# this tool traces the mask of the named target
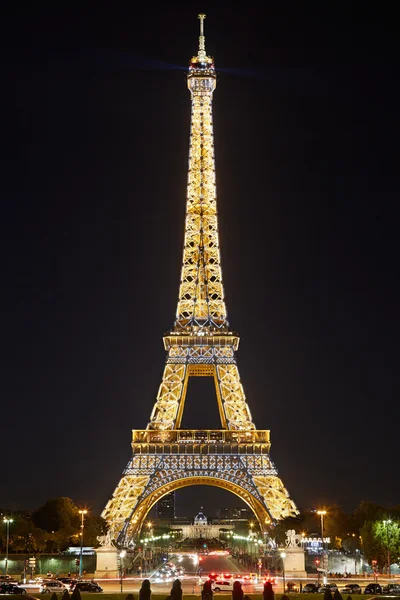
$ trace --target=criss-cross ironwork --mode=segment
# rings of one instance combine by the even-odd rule
[[[256,430],[241,382],[235,356],[240,337],[229,327],[223,289],[219,242],[212,112],[212,99],[216,84],[216,74],[213,59],[205,52],[204,15],[199,15],[200,23],[199,51],[190,61],[187,81],[192,103],[184,246],[178,301],[174,326],[163,338],[167,356],[163,376],[147,430],[133,430],[132,448],[133,454],[112,497],[102,513],[119,544],[126,544],[139,533],[146,515],[157,500],[170,491],[190,485],[212,485],[224,488],[238,495],[252,508],[262,527],[273,521],[297,514],[297,509],[284,486],[269,455],[270,447],[269,431]],[[180,430],[188,382],[190,376],[213,376],[222,430]]]

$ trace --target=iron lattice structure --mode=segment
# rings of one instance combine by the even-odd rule
[[[215,485],[235,493],[249,505],[257,517],[263,530],[266,524],[298,513],[271,460],[269,431],[256,431],[240,378],[235,355],[240,338],[229,326],[224,298],[219,243],[212,110],[213,93],[216,86],[216,74],[213,59],[206,54],[203,24],[205,15],[200,15],[199,53],[191,59],[187,79],[192,101],[190,144],[183,258],[175,325],[163,338],[167,356],[162,380],[147,430],[133,430],[132,448],[133,454],[112,497],[102,513],[119,544],[126,544],[139,534],[144,520],[151,507],[165,494],[188,485]],[[184,430],[180,429],[189,376],[212,376],[214,380],[222,430]]]

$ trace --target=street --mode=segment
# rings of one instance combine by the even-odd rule
[[[200,595],[202,583],[206,580],[209,573],[227,573],[242,575],[247,573],[239,563],[229,555],[219,554],[198,555],[194,553],[178,553],[171,557],[171,562],[185,569],[185,575],[178,577],[181,581],[183,593]],[[122,579],[95,579],[106,593],[123,592],[129,593],[138,592],[145,577],[129,576]],[[147,577],[151,583],[151,589],[154,594],[169,594],[174,577],[165,581],[157,581],[154,570]],[[330,583],[336,583],[340,591],[348,583],[359,583],[360,587],[364,587],[369,583],[373,582],[373,578],[357,578],[341,579],[329,578]],[[244,593],[260,593],[263,589],[263,582],[243,584]],[[277,577],[274,592],[283,593],[283,577]],[[29,593],[37,593],[37,586],[23,585]],[[303,586],[307,581],[316,582],[315,576],[302,580]],[[381,576],[378,581],[383,585],[389,580]],[[292,579],[286,577],[286,583]],[[224,596],[229,592],[221,592]]]

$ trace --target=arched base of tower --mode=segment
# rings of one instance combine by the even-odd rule
[[[135,515],[127,529],[127,539],[132,539],[139,536],[147,515],[158,500],[159,500],[165,495],[178,489],[190,486],[204,485],[218,487],[234,494],[247,504],[253,512],[259,523],[261,531],[265,531],[265,528],[271,523],[271,519],[266,509],[261,502],[252,496],[248,491],[236,484],[223,480],[217,480],[212,477],[206,477],[193,477],[177,480],[167,484],[159,488],[140,503],[135,511]]]
[[[144,430],[134,432],[133,455],[112,497],[102,514],[108,523],[114,537],[120,545],[127,545],[139,535],[146,516],[154,504],[166,494],[183,487],[198,485],[208,485],[222,488],[238,496],[250,507],[258,521],[263,533],[271,522],[299,514],[277,473],[276,469],[269,457],[269,432],[255,430],[238,432],[215,430],[204,431],[190,430],[172,430],[164,432]]]

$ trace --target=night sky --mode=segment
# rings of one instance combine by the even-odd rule
[[[191,98],[186,86],[186,68],[198,45],[198,12],[205,12],[206,51],[214,57],[219,75],[213,106],[222,269],[229,322],[242,338],[236,360],[256,427],[271,430],[271,456],[296,505],[302,509],[337,503],[350,512],[364,499],[387,506],[399,503],[398,451],[399,353],[399,106],[398,21],[393,14],[353,3],[263,3],[263,13],[256,5],[173,4],[137,6],[132,3],[64,3],[37,3],[34,9],[11,3],[2,18],[1,333],[1,507],[35,509],[51,497],[66,496],[99,514],[110,497],[131,454],[131,430],[146,428],[164,369],[163,333],[174,325],[183,242]],[[183,427],[219,428],[217,405],[211,380],[190,378]],[[201,504],[209,516],[218,505],[238,505],[236,497],[212,488],[189,488],[177,493],[178,514],[195,514]]]

